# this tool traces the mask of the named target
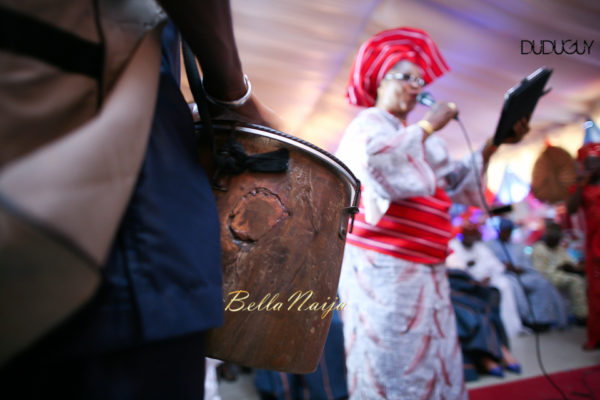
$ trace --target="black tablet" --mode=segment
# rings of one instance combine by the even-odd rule
[[[513,135],[512,128],[517,121],[532,114],[540,97],[549,92],[549,89],[545,90],[544,88],[553,70],[545,67],[540,67],[521,82],[510,89],[506,92],[504,104],[494,137],[494,145],[499,145],[507,138]]]

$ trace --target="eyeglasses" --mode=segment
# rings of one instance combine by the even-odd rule
[[[389,80],[399,80],[404,81],[410,83],[413,87],[417,87],[422,88],[427,84],[423,78],[403,73],[390,73],[385,75],[384,79]]]

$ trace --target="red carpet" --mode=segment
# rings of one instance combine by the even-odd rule
[[[536,377],[518,380],[507,383],[477,388],[469,390],[469,400],[511,400],[515,399],[534,400],[560,400],[564,398],[544,376]],[[569,400],[576,400],[593,399],[600,400],[600,366],[576,369],[557,373],[549,374],[553,381],[559,387]]]

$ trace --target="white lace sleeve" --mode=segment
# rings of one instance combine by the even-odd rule
[[[361,181],[363,188],[362,198],[367,222],[376,224],[389,206],[390,202],[410,197],[431,195],[435,192],[436,182],[435,174],[425,159],[425,152],[422,140],[423,133],[420,127],[414,125],[405,128],[393,117],[380,110],[368,109],[357,116],[348,127],[336,155],[349,166]]]
[[[377,182],[376,188],[378,192],[388,196],[393,201],[411,197],[433,195],[436,187],[436,180],[434,172],[425,159],[425,151],[422,140],[423,133],[420,127],[413,125],[406,128],[402,127],[392,131],[383,131],[378,135],[374,136],[367,144],[367,168],[372,179]]]
[[[449,196],[453,202],[473,206],[482,207],[481,191],[485,192],[485,172],[483,168],[483,159],[480,151],[465,155],[461,160],[454,160],[449,157],[446,143],[440,138],[434,135],[426,140],[427,160],[435,171],[438,180],[438,184]]]

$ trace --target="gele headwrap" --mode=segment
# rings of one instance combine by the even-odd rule
[[[437,46],[425,31],[410,27],[402,27],[383,31],[375,35],[361,46],[357,54],[351,69],[346,95],[348,102],[355,105],[367,107],[372,107],[375,103],[378,86],[385,75],[398,61],[407,60],[413,62],[423,70],[423,79],[429,83],[444,74],[449,68],[438,49]]]

